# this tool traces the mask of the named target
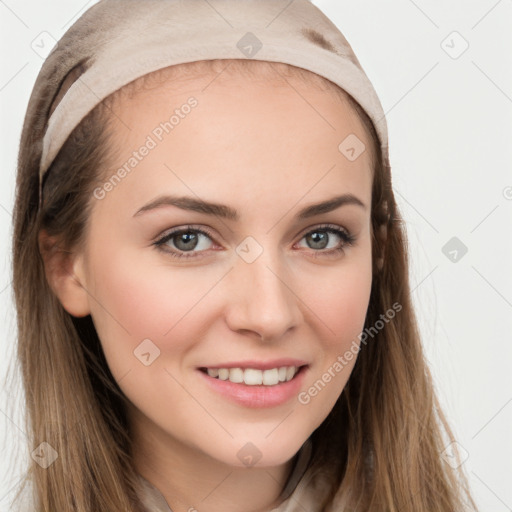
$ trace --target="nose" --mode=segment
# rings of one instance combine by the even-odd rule
[[[301,301],[298,289],[285,265],[281,264],[278,257],[265,250],[254,262],[248,263],[241,258],[237,259],[234,270],[229,273],[229,302],[226,318],[227,323],[232,330],[243,333],[250,332],[255,334],[265,341],[274,341],[280,339],[290,330],[298,326],[303,319],[300,307]]]

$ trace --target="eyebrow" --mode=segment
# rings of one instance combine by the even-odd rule
[[[239,214],[237,210],[226,205],[210,202],[192,197],[182,196],[163,195],[156,198],[140,208],[133,216],[139,216],[144,213],[150,211],[166,206],[175,206],[181,209],[217,216],[233,221],[239,221]],[[352,194],[348,193],[318,203],[309,205],[300,210],[297,215],[297,219],[306,219],[314,216],[332,211],[342,206],[349,205],[356,205],[361,207],[366,210],[366,205],[358,198]]]

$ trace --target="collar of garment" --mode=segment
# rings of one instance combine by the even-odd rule
[[[320,505],[329,491],[332,484],[325,474],[312,472],[308,468],[312,453],[312,442],[308,439],[302,446],[298,453],[295,464],[280,496],[282,501],[280,505],[268,512],[305,512],[316,512],[321,510]],[[152,484],[139,474],[141,487],[139,493],[140,499],[148,512],[172,512],[162,493]]]

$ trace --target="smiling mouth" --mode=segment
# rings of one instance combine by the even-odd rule
[[[308,365],[303,366],[283,366],[265,370],[250,368],[200,368],[201,371],[213,378],[239,384],[244,384],[250,386],[255,386],[259,385],[268,386],[274,386],[291,381],[299,372]]]

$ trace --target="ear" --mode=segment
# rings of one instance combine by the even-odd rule
[[[60,246],[56,237],[49,236],[45,229],[40,231],[38,239],[39,243],[39,247],[44,263],[45,272],[48,283],[66,311],[73,316],[78,317],[83,317],[90,314],[90,310],[87,289],[85,279],[83,256],[81,253],[74,252]]]

